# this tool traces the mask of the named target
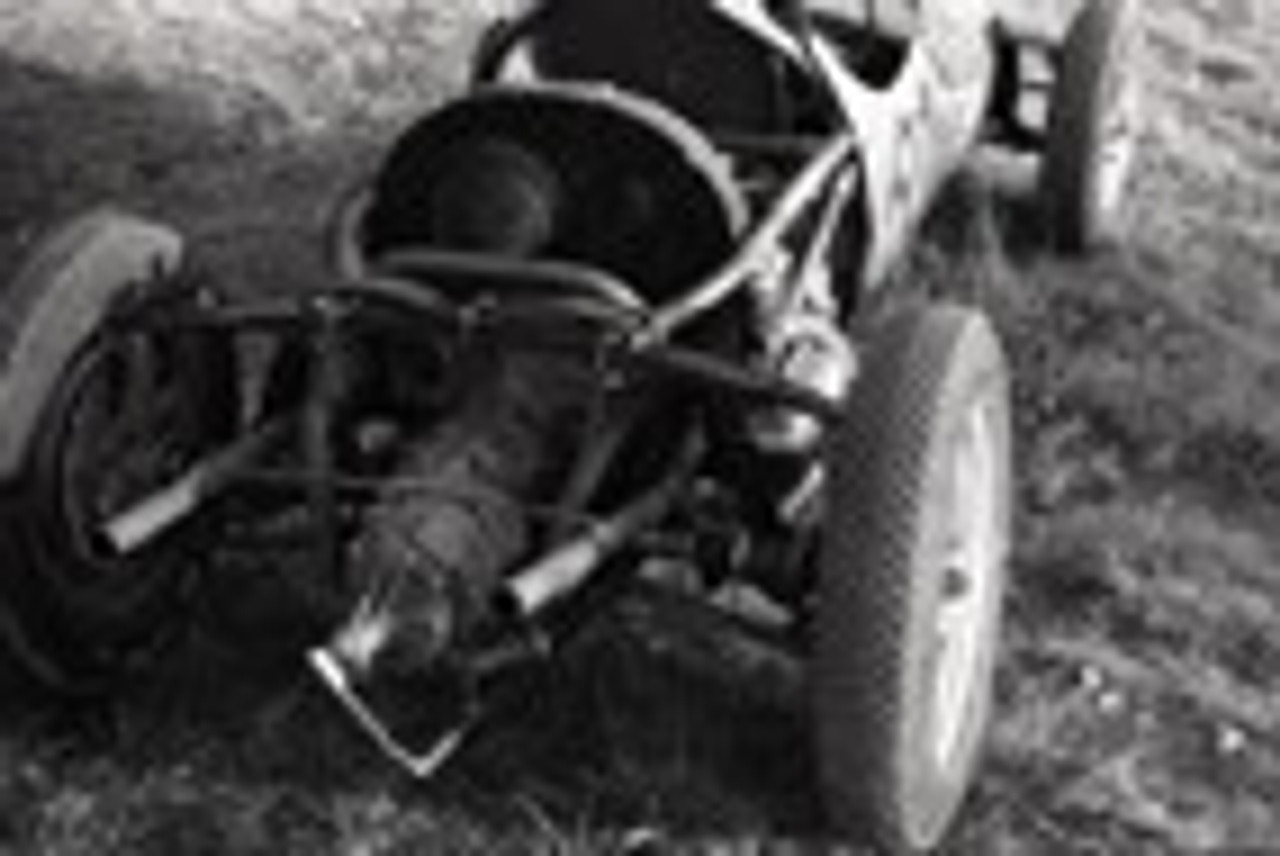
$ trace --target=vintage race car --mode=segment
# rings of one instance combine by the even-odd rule
[[[429,775],[464,745],[508,680],[557,654],[618,599],[666,588],[687,601],[694,572],[707,616],[727,608],[717,593],[732,585],[771,605],[770,644],[806,665],[817,763],[835,830],[889,849],[931,849],[944,838],[974,777],[990,709],[1012,514],[1008,373],[996,331],[978,307],[901,296],[890,276],[943,184],[981,144],[1041,153],[1046,235],[1061,250],[1087,250],[1113,231],[1137,140],[1130,51],[1136,29],[1130,0],[1087,0],[1060,36],[1023,25],[993,0],[817,3],[710,0],[547,0],[482,40],[470,90],[424,117],[397,139],[373,176],[337,206],[329,242],[335,277],[296,294],[229,297],[171,228],[112,211],[82,216],[41,242],[0,299],[0,482],[4,487],[3,597],[12,647],[47,683],[66,692],[101,692],[150,663],[214,599],[229,616],[255,608],[234,562],[258,554],[307,620],[289,643],[381,748],[415,775]],[[1025,109],[1049,87],[1047,117]],[[1055,77],[1036,81],[1036,54]]]

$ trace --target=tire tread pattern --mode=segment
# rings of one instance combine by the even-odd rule
[[[848,420],[834,440],[830,488],[832,521],[824,546],[819,631],[814,687],[820,760],[837,827],[889,852],[911,848],[907,810],[911,799],[897,755],[905,711],[906,646],[914,594],[911,568],[918,534],[917,523],[924,501],[922,476],[944,407],[952,400],[956,361],[966,358],[991,359],[1000,352],[987,326],[973,323],[979,316],[949,305],[896,315],[876,332],[863,375],[852,390]]]

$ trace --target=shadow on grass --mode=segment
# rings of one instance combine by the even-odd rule
[[[128,852],[304,853],[341,852],[354,841],[396,842],[384,852],[545,852],[608,852],[635,830],[655,830],[663,840],[752,840],[762,837],[814,841],[823,837],[801,708],[764,703],[741,682],[750,676],[708,673],[653,651],[651,645],[606,619],[512,704],[503,709],[435,779],[415,783],[379,754],[301,666],[262,670],[253,660],[197,645],[170,660],[162,673],[97,707],[59,707],[13,699],[0,740],[0,757],[10,762],[0,774],[1,841],[32,853],[98,852],[121,840],[133,842]],[[67,811],[78,826],[64,829]]]
[[[229,270],[228,279],[274,280],[288,275],[290,263],[315,276],[318,239],[339,192],[369,168],[369,157],[378,152],[384,128],[346,126],[329,135],[296,136],[274,113],[243,111],[232,116],[215,115],[211,106],[176,93],[159,91],[125,78],[88,78],[0,55],[0,274],[10,275],[26,242],[54,224],[85,209],[106,206],[134,211],[175,225]]]

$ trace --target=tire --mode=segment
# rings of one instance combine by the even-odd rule
[[[837,831],[884,852],[924,852],[938,845],[958,811],[974,775],[988,717],[1000,627],[1011,510],[1010,439],[1007,371],[998,341],[983,315],[955,307],[932,306],[893,317],[873,339],[864,372],[851,390],[848,417],[831,437],[827,508],[821,549],[813,688],[817,761],[832,825]],[[969,517],[949,484],[963,477],[979,484],[966,495]],[[959,552],[951,568],[940,549],[950,527]]]
[[[14,282],[0,296],[0,316],[7,320],[0,395],[9,405],[2,411],[9,469],[5,473],[5,571],[0,587],[13,619],[11,636],[21,660],[49,689],[78,695],[103,692],[121,676],[140,667],[174,635],[194,561],[186,537],[166,537],[124,556],[108,546],[103,536],[105,520],[171,480],[231,434],[236,424],[234,359],[229,341],[206,331],[129,327],[130,318],[176,299],[195,299],[182,285],[182,240],[167,228],[111,211],[77,218],[36,246]]]
[[[1138,0],[1088,0],[1071,27],[1062,48],[1050,101],[1047,139],[1040,181],[1040,190],[1050,245],[1064,255],[1082,255],[1117,236],[1121,229],[1125,197],[1140,145],[1141,91],[1132,68],[1139,37]]]

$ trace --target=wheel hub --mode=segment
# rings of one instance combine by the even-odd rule
[[[945,488],[943,571],[935,622],[930,726],[930,754],[939,769],[951,770],[961,749],[983,681],[983,673],[991,654],[989,624],[995,617],[998,566],[1001,560],[1000,481],[995,429],[989,408],[975,408],[965,421],[952,444]]]

